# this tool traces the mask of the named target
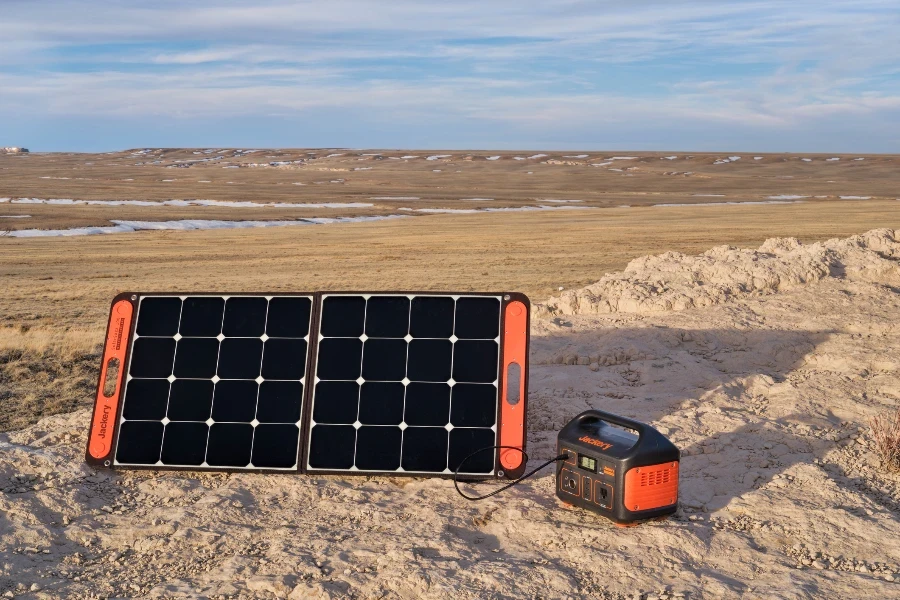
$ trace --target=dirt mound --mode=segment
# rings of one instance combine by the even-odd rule
[[[867,281],[900,281],[900,243],[893,229],[878,229],[856,236],[806,245],[794,238],[774,238],[767,240],[757,249],[742,249],[721,245],[695,257],[674,252],[638,258],[630,262],[623,272],[606,275],[596,283],[578,290],[570,290],[535,307],[535,315],[542,316],[617,313],[646,313],[712,306],[746,296],[773,293],[833,277]]]

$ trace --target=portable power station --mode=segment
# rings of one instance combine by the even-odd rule
[[[678,480],[680,453],[677,447],[655,429],[643,423],[599,410],[588,410],[574,418],[558,433],[558,455],[568,454],[568,458],[557,463],[557,496],[564,502],[593,511],[612,520],[618,525],[627,526],[643,520],[660,518],[676,512],[678,499]]]

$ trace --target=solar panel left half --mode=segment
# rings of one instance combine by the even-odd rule
[[[209,470],[246,470],[297,471],[301,434],[301,418],[309,358],[310,335],[315,306],[313,294],[189,294],[123,294],[114,299],[87,453],[88,462],[109,467]]]

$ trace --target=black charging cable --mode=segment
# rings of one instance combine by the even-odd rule
[[[459,464],[454,472],[454,476],[453,480],[456,491],[464,498],[471,501],[476,501],[485,499],[493,496],[513,486],[530,477],[545,467],[555,462],[568,459],[570,455],[565,452],[554,458],[547,461],[536,468],[502,487],[487,494],[480,496],[467,496],[459,487],[458,475],[463,464],[474,456],[484,451],[496,449],[510,449],[518,451],[523,455],[523,460],[526,465],[529,459],[527,454],[523,449],[512,446],[498,445],[479,449],[465,457]]]

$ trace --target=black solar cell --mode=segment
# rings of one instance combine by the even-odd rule
[[[115,458],[117,464],[220,468],[296,469],[309,334],[313,297],[267,296],[148,296],[140,299],[136,320],[136,331],[127,378]]]
[[[524,439],[524,383],[507,392],[517,406],[512,412],[500,396],[505,384],[501,376],[510,360],[506,355],[502,314],[516,315],[515,367],[520,368],[527,354],[527,300],[518,302],[512,314],[501,296],[478,294],[327,293],[312,295],[125,295],[125,313],[117,313],[123,301],[115,303],[106,344],[124,364],[118,408],[104,409],[104,388],[101,382],[89,446],[89,458],[108,465],[205,469],[271,469],[275,470],[450,475],[464,458],[479,449],[488,448],[462,464],[461,474],[485,476],[517,466],[492,447],[505,439],[521,445]]]
[[[497,436],[500,310],[501,298],[486,296],[359,294],[327,294],[322,297],[315,387],[313,391],[307,464],[309,470],[386,472],[449,473],[465,456],[482,447],[495,445]],[[494,472],[495,453],[490,451],[465,466],[464,472],[482,474]]]

